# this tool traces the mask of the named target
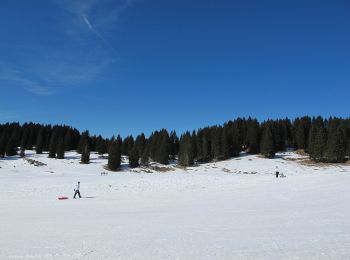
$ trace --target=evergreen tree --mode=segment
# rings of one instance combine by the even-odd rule
[[[185,134],[181,136],[179,143],[179,164],[183,166],[192,166],[194,163],[193,151],[192,144],[191,136],[189,132],[186,132]]]
[[[77,152],[81,154],[87,143],[90,144],[89,131],[84,131],[81,135],[79,141]]]
[[[86,138],[85,143],[84,145],[83,143],[83,148],[81,156],[81,163],[84,164],[89,164],[90,160],[90,147],[89,142]]]
[[[197,152],[198,154],[197,147],[197,135],[195,131],[193,131],[191,137],[191,143],[192,153],[193,161],[196,157],[197,159]],[[177,149],[179,149],[178,147]]]
[[[259,138],[260,134],[259,124],[257,120],[252,120],[248,123],[247,134],[247,140],[248,152],[252,154],[256,154],[260,152],[260,142]]]
[[[145,166],[147,166],[149,162],[149,150],[148,146],[146,146],[141,156],[141,164]]]
[[[17,155],[17,148],[15,139],[12,136],[7,143],[6,148],[6,156],[12,156]]]
[[[136,146],[134,146],[130,153],[129,158],[129,167],[131,168],[135,168],[139,166],[139,154],[138,150]]]
[[[64,151],[68,151],[73,150],[73,134],[70,128],[66,133],[64,137]]]
[[[20,151],[20,157],[23,158],[25,157],[25,154],[26,144],[28,140],[29,139],[25,136],[28,134],[23,134],[21,142]]]
[[[329,131],[328,138],[326,156],[326,161],[330,163],[338,163],[345,162],[346,144],[342,131],[338,128],[330,132]]]
[[[143,133],[138,136],[137,137],[135,141],[135,146],[136,146],[138,150],[138,154],[142,156],[146,147],[147,143],[147,141],[144,134]]]
[[[111,142],[109,149],[108,164],[108,169],[112,171],[116,171],[120,169],[121,167],[121,145],[119,140]]]
[[[44,139],[44,129],[45,128],[41,127],[38,133],[36,142],[35,149],[37,154],[41,154],[43,153]]]
[[[106,140],[104,140],[100,135],[97,139],[96,146],[96,150],[98,153],[98,154],[102,155],[108,152],[107,148],[107,144]]]
[[[311,128],[309,138],[309,154],[311,159],[317,162],[321,162],[325,160],[325,154],[327,143],[327,134],[325,129],[323,125],[323,120],[319,120],[316,122],[314,122]]]
[[[221,160],[222,148],[222,128],[220,127],[216,127],[212,129],[211,133],[211,137],[213,141],[211,143],[212,158],[213,158],[216,160]]]
[[[57,159],[64,159],[65,155],[65,146],[64,139],[65,138],[61,137],[58,139],[57,148],[56,146]]]
[[[47,157],[52,158],[56,158],[56,151],[58,136],[57,130],[55,130],[52,135],[50,139],[49,150],[49,156]]]
[[[177,136],[176,132],[175,130],[170,133],[170,141],[171,145],[170,150],[170,155],[172,159],[175,159],[177,154],[178,154],[179,146],[179,140]]]
[[[133,136],[129,136],[127,137],[126,137],[122,143],[122,154],[128,156],[130,153],[134,145],[134,140]]]
[[[223,160],[225,160],[229,158],[230,156],[230,146],[232,142],[231,137],[228,132],[227,128],[225,127],[224,127],[222,132],[221,141],[222,148],[221,149],[221,154],[220,158]]]
[[[0,136],[0,158],[4,158],[6,149],[6,145],[5,136],[3,135],[4,136]]]
[[[263,133],[260,148],[261,146],[261,155],[262,153],[265,157],[266,158],[274,158],[275,156],[275,148],[273,135],[272,130],[270,125],[267,125],[264,130]]]
[[[306,147],[306,140],[305,129],[302,123],[299,123],[296,130],[296,141],[298,149],[305,149]]]
[[[170,143],[169,136],[166,130],[162,130],[159,135],[158,139],[158,143],[159,143],[158,149],[156,149],[156,159],[155,157],[156,162],[163,164],[165,164],[165,165],[169,163],[169,157]]]

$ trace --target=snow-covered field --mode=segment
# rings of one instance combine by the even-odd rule
[[[173,171],[152,173],[123,171],[101,176],[106,160],[92,154],[91,165],[79,165],[79,156],[73,152],[66,155],[68,159],[64,160],[47,159],[47,155],[38,156],[28,151],[28,158],[43,162],[46,166],[36,167],[17,157],[0,160],[0,259],[229,259],[350,259],[350,166],[305,166],[295,159],[300,157],[292,152],[279,154],[277,159],[271,160],[246,155],[227,161],[207,164],[185,170],[173,167]],[[76,182],[81,180],[81,193],[85,198],[75,200],[71,199]],[[276,166],[288,177],[276,179],[273,174]],[[58,196],[69,196],[68,200],[59,201]]]

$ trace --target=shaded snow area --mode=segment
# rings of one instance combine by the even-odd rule
[[[280,154],[272,160],[242,154],[240,158],[185,169],[169,166],[169,171],[159,171],[144,169],[128,170],[125,164],[123,172],[108,172],[103,168],[107,161],[92,153],[90,165],[79,164],[80,156],[75,153],[68,153],[65,160],[48,159],[46,155],[36,155],[32,152],[27,152],[27,158],[47,165],[36,166],[29,161],[17,157],[0,159],[0,259],[183,259],[350,259],[350,165],[317,166],[301,164],[303,158],[292,152]],[[73,191],[77,181],[81,182],[82,199],[72,199]],[[276,167],[288,177],[276,179],[274,173]],[[61,196],[68,196],[69,200],[57,200]]]

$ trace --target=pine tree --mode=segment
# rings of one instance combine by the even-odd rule
[[[328,137],[327,147],[326,156],[326,161],[330,163],[338,163],[345,162],[346,144],[343,134],[339,128],[337,128],[329,132]]]
[[[189,132],[186,132],[185,134],[181,136],[179,143],[179,164],[183,166],[191,166],[194,164],[194,160],[192,142],[192,138]]]
[[[77,152],[81,154],[86,145],[86,143],[90,144],[90,142],[89,131],[84,131],[81,135],[79,141]]]
[[[297,127],[296,132],[296,141],[298,149],[305,149],[306,147],[306,140],[305,129],[302,123],[300,122]]]
[[[149,163],[149,150],[148,146],[146,146],[143,151],[142,155],[141,156],[141,164],[145,166],[147,166]]]
[[[45,128],[41,127],[38,133],[35,148],[37,154],[41,154],[43,153],[44,139],[44,129]]]
[[[4,158],[6,149],[6,145],[5,136],[3,135],[4,136],[0,136],[0,158]]]
[[[192,153],[193,161],[196,157],[197,159],[197,152],[198,154],[197,147],[197,136],[196,131],[192,131],[191,138],[191,143]]]
[[[139,166],[139,154],[138,150],[136,146],[134,146],[130,153],[129,158],[129,167],[131,168],[135,168]]]
[[[58,137],[58,135],[57,131],[54,131],[50,139],[49,150],[49,158],[56,158],[56,150],[58,149],[56,149]]]
[[[86,140],[84,146],[83,144],[83,148],[81,156],[81,163],[84,164],[89,164],[90,160],[90,146],[88,140]]]
[[[116,171],[120,169],[121,167],[121,145],[119,140],[111,142],[109,149],[108,164],[108,169],[112,171]]]
[[[258,154],[260,151],[260,142],[259,138],[260,134],[259,124],[257,120],[253,120],[248,123],[247,136],[247,140],[248,152],[251,154]]]
[[[73,149],[73,135],[71,130],[69,129],[66,133],[64,137],[64,151],[69,151]]]
[[[158,139],[159,145],[157,150],[156,148],[156,162],[163,164],[165,164],[165,165],[169,163],[169,157],[170,143],[169,136],[166,130],[162,130],[160,134],[159,135]]]
[[[64,159],[65,155],[65,146],[64,139],[65,138],[61,137],[58,139],[57,148],[56,146],[57,159]]]
[[[327,143],[327,134],[325,129],[323,125],[323,121],[321,122],[317,121],[319,122],[314,122],[311,128],[309,138],[309,150],[308,148],[309,154],[311,159],[317,162],[321,162],[325,160],[325,154]]]
[[[17,155],[17,149],[15,139],[12,137],[11,137],[8,142],[6,146],[6,156],[12,156]]]
[[[231,136],[230,137],[228,131],[226,127],[224,127],[222,132],[221,139],[221,143],[222,147],[221,150],[221,154],[220,158],[223,160],[225,160],[229,158],[230,156],[230,144],[232,143]]]
[[[171,145],[170,151],[170,155],[172,159],[175,159],[178,154],[179,146],[179,140],[178,138],[175,130],[173,130],[170,134],[170,147]]]
[[[213,141],[212,141],[211,145],[212,157],[213,158],[216,160],[221,160],[222,148],[222,128],[220,127],[216,127],[212,129],[211,137]]]
[[[261,155],[262,153],[265,157],[266,158],[274,158],[275,156],[275,148],[273,135],[272,130],[270,125],[267,125],[264,130],[263,133],[260,148],[261,146]]]
[[[20,153],[20,157],[23,158],[25,157],[26,143],[27,145],[28,138],[25,136],[28,134],[23,134],[22,141],[21,139]]]
[[[102,155],[108,152],[107,148],[107,144],[106,140],[104,140],[100,135],[97,139],[96,148],[96,152],[97,150],[98,154]]]
[[[137,137],[135,141],[135,146],[137,147],[139,155],[141,155],[141,157],[144,152],[147,142],[144,134],[143,133],[138,136]]]

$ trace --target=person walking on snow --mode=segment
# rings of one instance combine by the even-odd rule
[[[276,173],[276,178],[280,177],[279,176],[279,173],[278,166],[276,166],[276,170],[275,175]]]
[[[74,198],[75,200],[77,194],[79,197],[80,198],[81,198],[80,189],[80,181],[79,181],[75,189],[73,190],[75,191],[73,199]]]

